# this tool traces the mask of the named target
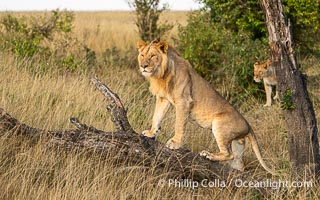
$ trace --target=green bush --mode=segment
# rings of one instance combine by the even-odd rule
[[[227,29],[219,23],[212,22],[210,18],[210,14],[203,11],[193,13],[189,18],[187,27],[179,27],[179,38],[177,42],[178,49],[200,74],[215,85],[224,86],[227,91],[229,96],[234,103],[241,97],[245,98],[247,94],[257,95],[261,88],[261,84],[257,84],[253,82],[253,65],[256,59],[256,58],[265,59],[268,57],[267,40],[252,40],[249,33],[242,31],[234,32]],[[232,98],[236,96],[238,98]]]
[[[41,16],[25,18],[27,17],[18,18],[8,14],[0,19],[0,47],[2,50],[12,52],[18,59],[25,59],[33,61],[31,72],[36,74],[41,73],[45,73],[55,71],[64,73],[65,71],[72,72],[78,71],[83,72],[96,63],[96,56],[94,51],[79,42],[71,36],[72,26],[74,17],[72,12],[55,10],[51,12],[51,16],[39,17]]]
[[[253,39],[258,39],[266,35],[266,30],[264,22],[263,12],[260,7],[259,1],[253,0],[242,1],[230,0],[229,1],[223,0],[197,0],[205,5],[203,10],[210,14],[210,20],[217,23],[221,24],[225,28],[234,32],[238,32],[239,30],[243,30],[249,32]]]
[[[205,5],[204,6],[203,10],[210,13],[210,20],[220,24],[225,28],[234,32],[245,31],[249,33],[252,39],[261,39],[266,37],[267,33],[265,24],[263,11],[260,7],[259,1],[253,0],[240,1],[234,0],[197,0]],[[306,0],[302,1],[292,0],[283,0],[282,2],[284,6],[286,16],[289,18],[292,23],[294,38],[298,48],[298,51],[302,54],[314,53],[319,55],[320,47],[320,1],[316,0]]]
[[[284,0],[283,3],[286,15],[291,21],[293,26],[293,33],[295,41],[297,45],[297,51],[304,55],[311,53],[316,55],[316,56],[320,57],[320,1],[316,0],[306,0],[302,1],[290,0]]]
[[[46,42],[53,42],[54,38],[53,35],[56,34],[66,33],[70,32],[71,27],[73,18],[72,13],[68,12],[64,12],[52,11],[52,15],[49,19],[43,18],[28,18],[23,17],[19,19],[9,14],[5,16],[0,20],[0,24],[3,28],[1,32],[2,40],[2,48],[10,50],[16,55],[22,57],[29,57],[48,49],[43,44]]]
[[[258,1],[250,0],[241,2],[234,0],[229,1],[221,0],[197,0],[204,4],[204,8],[199,11],[195,12],[189,16],[187,26],[179,28],[179,38],[177,41],[178,48],[200,74],[215,85],[223,86],[228,96],[238,96],[234,101],[239,100],[239,97],[245,97],[247,94],[260,95],[260,91],[263,91],[262,84],[257,84],[253,82],[253,64],[257,58],[263,60],[269,57],[269,54],[266,28],[263,13]],[[320,17],[319,2],[315,0],[300,1],[288,0],[283,1],[286,14],[291,20],[298,53],[302,56],[312,54],[320,57]]]

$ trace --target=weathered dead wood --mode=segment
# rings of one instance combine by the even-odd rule
[[[92,150],[96,153],[99,153],[101,157],[118,156],[119,160],[128,160],[132,163],[156,169],[166,169],[171,176],[189,178],[196,180],[211,179],[227,179],[231,170],[227,165],[223,165],[217,162],[213,162],[201,157],[197,154],[185,149],[171,150],[165,147],[165,145],[153,139],[148,138],[136,133],[132,128],[127,118],[126,111],[118,96],[100,81],[96,78],[90,79],[111,104],[106,107],[110,113],[117,130],[116,132],[106,132],[81,123],[75,118],[71,118],[70,122],[76,126],[76,129],[70,130],[65,130],[47,131],[31,127],[18,121],[0,108],[0,133],[9,132],[29,138],[37,139],[46,135],[50,143],[64,148],[71,149],[77,148],[81,149]]]
[[[126,111],[126,110],[123,105],[117,94],[113,92],[104,84],[99,80],[96,78],[92,78],[91,80],[102,94],[104,95],[107,100],[111,102],[112,103],[107,106],[107,108],[111,115],[112,119],[112,120],[116,126],[118,132],[119,131],[128,131],[133,132],[133,130],[127,118]]]

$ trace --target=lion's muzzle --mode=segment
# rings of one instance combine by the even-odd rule
[[[148,67],[150,65],[147,63],[143,63],[139,66],[144,69]]]

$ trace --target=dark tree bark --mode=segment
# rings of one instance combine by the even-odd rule
[[[127,118],[126,111],[118,96],[114,93],[106,86],[96,78],[90,79],[110,103],[107,107],[116,128],[116,132],[106,132],[81,123],[75,118],[71,118],[70,122],[75,125],[78,129],[70,130],[64,130],[48,131],[34,128],[20,122],[12,117],[0,107],[0,136],[4,133],[9,132],[17,135],[21,135],[36,141],[45,135],[49,143],[67,149],[79,149],[92,150],[93,153],[97,153],[102,157],[108,158],[110,156],[115,157],[119,159],[119,163],[124,162],[130,162],[131,164],[140,165],[158,170],[165,169],[170,177],[190,178],[194,180],[210,179],[209,180],[219,179],[227,181],[231,172],[235,172],[226,165],[206,159],[186,149],[171,150],[161,143],[155,140],[143,136],[135,132],[132,128]],[[238,177],[245,177],[247,173],[241,173]]]
[[[271,59],[276,69],[276,75],[281,102],[281,106],[283,110],[284,115],[288,132],[288,138],[289,152],[292,169],[294,174],[302,176],[307,174],[312,175],[319,174],[319,151],[318,132],[315,115],[312,103],[308,95],[306,83],[306,77],[301,73],[299,64],[296,58],[293,39],[290,22],[285,16],[281,0],[260,0],[261,6],[264,12],[266,24],[269,36],[269,42],[271,54]]]

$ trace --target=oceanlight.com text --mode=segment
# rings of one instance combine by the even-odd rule
[[[227,181],[222,180],[218,179],[208,180],[209,179],[204,179],[200,181],[196,181],[191,179],[162,179],[158,181],[158,186],[163,187],[165,186],[181,188],[186,188],[195,189],[200,187],[205,188],[223,188],[227,187],[250,188],[269,188],[273,189],[286,188],[308,188],[313,187],[313,182],[311,181],[297,181],[277,180],[273,180],[269,179],[263,180],[250,180],[234,179]]]

